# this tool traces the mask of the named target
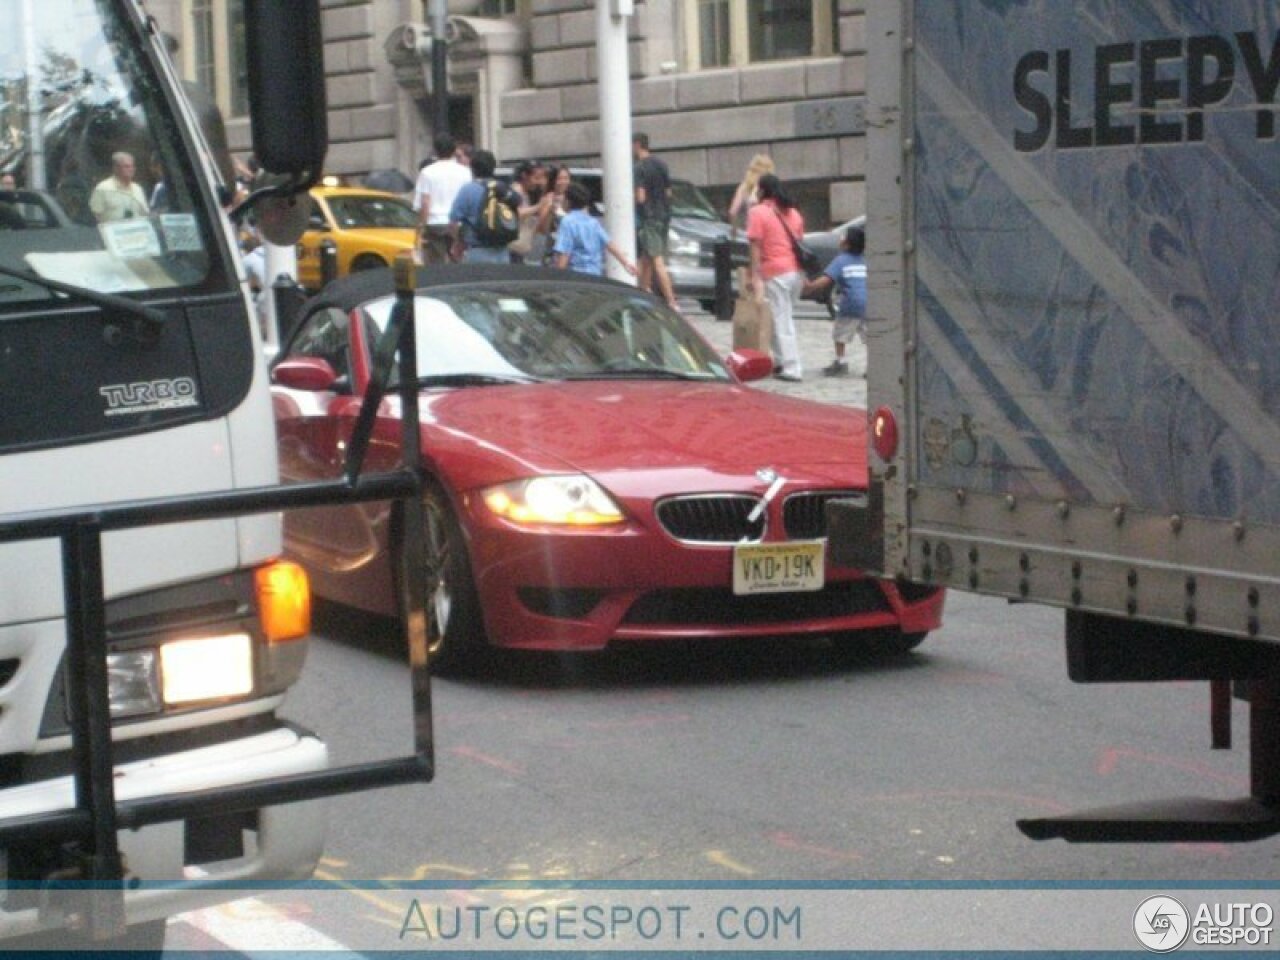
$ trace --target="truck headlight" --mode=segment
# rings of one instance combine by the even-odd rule
[[[126,717],[158,712],[161,708],[159,684],[156,666],[156,650],[147,648],[107,654],[106,660],[108,675],[109,709],[111,718]]]
[[[245,633],[172,641],[160,646],[161,692],[165,705],[170,706],[244,696],[253,691],[253,659],[251,638]]]

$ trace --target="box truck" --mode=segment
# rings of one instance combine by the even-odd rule
[[[1228,802],[1181,798],[1022,823],[1029,835],[1077,840],[1244,840],[1280,831],[1280,646],[1280,143],[1277,139],[1280,9],[1272,0],[989,0],[878,0],[867,5],[868,391],[872,474],[869,505],[833,508],[831,542],[836,557],[891,577],[1063,607],[1069,676],[1080,682],[1202,680],[1210,682],[1213,742],[1227,745],[1233,692],[1249,701],[1252,796]]]

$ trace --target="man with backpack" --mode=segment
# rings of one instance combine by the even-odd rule
[[[511,256],[507,246],[519,235],[516,207],[519,199],[507,185],[493,177],[496,161],[491,151],[481,149],[474,152],[471,163],[472,180],[460,189],[453,203],[449,219],[454,238],[454,259],[472,263],[511,263]]]

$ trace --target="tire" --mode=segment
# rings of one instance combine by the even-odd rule
[[[437,487],[429,488],[424,498],[423,519],[425,526],[427,578],[427,604],[433,641],[429,649],[429,665],[440,673],[459,673],[480,665],[490,651],[485,633],[478,594],[476,590],[464,537],[447,495]]]
[[[354,259],[349,269],[349,273],[354,273],[386,267],[387,265],[381,258],[373,254],[361,254]]]
[[[927,632],[905,633],[898,631],[878,637],[875,642],[876,648],[888,655],[904,655],[914,650],[922,644],[927,637]]]
[[[36,951],[49,951],[47,955],[52,957],[70,952],[100,955],[111,957],[114,950],[124,950],[121,956],[162,960],[167,921],[162,918],[128,927],[123,937],[100,945],[111,949],[94,950],[99,944],[84,938],[85,934],[74,934],[68,931],[56,930],[3,941],[5,952]]]
[[[838,650],[844,654],[854,656],[870,656],[891,657],[904,656],[919,647],[928,636],[927,632],[907,633],[893,629],[856,631],[840,634],[832,638]]]

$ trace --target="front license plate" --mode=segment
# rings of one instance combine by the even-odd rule
[[[825,540],[782,543],[735,544],[733,559],[733,591],[735,595],[783,592],[817,591],[823,588],[825,576]]]

